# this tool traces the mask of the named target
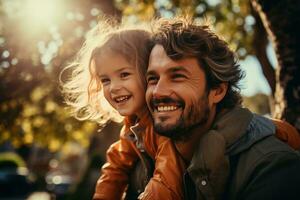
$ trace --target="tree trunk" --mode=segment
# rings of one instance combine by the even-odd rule
[[[273,116],[276,118],[283,119],[289,122],[299,130],[300,130],[300,79],[300,46],[299,48],[300,40],[300,32],[297,28],[300,24],[300,20],[299,16],[300,10],[300,0],[251,0],[252,5],[256,9],[260,16],[268,34],[274,46],[278,61],[278,67],[276,70],[276,86],[274,100],[274,111]]]
[[[267,34],[261,19],[258,14],[254,9],[252,13],[256,21],[254,29],[254,35],[253,44],[254,52],[261,66],[262,70],[263,73],[271,89],[271,92],[272,98],[274,97],[276,84],[275,75],[275,71],[268,58],[267,53],[267,46],[269,42]]]

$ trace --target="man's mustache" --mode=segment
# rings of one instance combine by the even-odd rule
[[[180,100],[175,100],[169,97],[163,97],[161,98],[152,98],[151,103],[151,104],[155,106],[155,105],[162,104],[175,104],[179,106],[183,106],[184,104],[184,102]]]

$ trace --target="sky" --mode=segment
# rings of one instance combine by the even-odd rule
[[[242,69],[245,73],[245,75],[244,79],[240,82],[241,90],[243,96],[251,96],[256,94],[257,93],[261,93],[269,95],[271,91],[266,79],[265,78],[263,74],[260,66],[257,59],[253,56],[247,56],[245,60],[241,60],[240,63]]]
[[[250,96],[254,95],[258,93],[262,93],[267,95],[271,95],[271,90],[266,79],[263,74],[261,67],[256,57],[252,56],[247,56],[245,60],[240,60],[240,64],[242,69],[245,73],[245,75],[244,79],[240,82],[241,88],[241,92],[243,96]],[[269,44],[267,48],[267,53],[269,58],[272,65],[272,66],[276,66],[277,65],[274,50],[270,44]]]

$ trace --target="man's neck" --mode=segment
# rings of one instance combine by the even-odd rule
[[[187,164],[191,161],[192,158],[196,148],[198,145],[200,141],[202,136],[210,129],[214,119],[215,115],[214,113],[209,119],[205,125],[197,126],[190,130],[193,132],[189,138],[187,140],[183,141],[179,141],[175,142],[175,145],[178,152],[183,159]]]
[[[196,128],[192,130],[194,132],[188,140],[183,141],[179,141],[175,142],[175,145],[178,152],[186,163],[189,163],[191,160],[196,147],[200,140],[202,135],[205,133],[201,131],[197,128]]]

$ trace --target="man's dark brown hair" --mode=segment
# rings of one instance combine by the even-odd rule
[[[224,82],[228,83],[228,90],[222,101],[217,105],[217,109],[231,108],[237,105],[241,104],[241,99],[240,90],[238,84],[239,80],[243,77],[243,75],[234,53],[229,48],[227,43],[219,38],[217,35],[210,31],[209,27],[205,25],[197,25],[190,17],[177,17],[172,19],[158,19],[153,22],[153,40],[154,44],[161,44],[170,58],[174,60],[178,60],[184,58],[197,58],[199,65],[205,72],[207,83],[207,92],[211,89],[217,88],[220,84]]]

